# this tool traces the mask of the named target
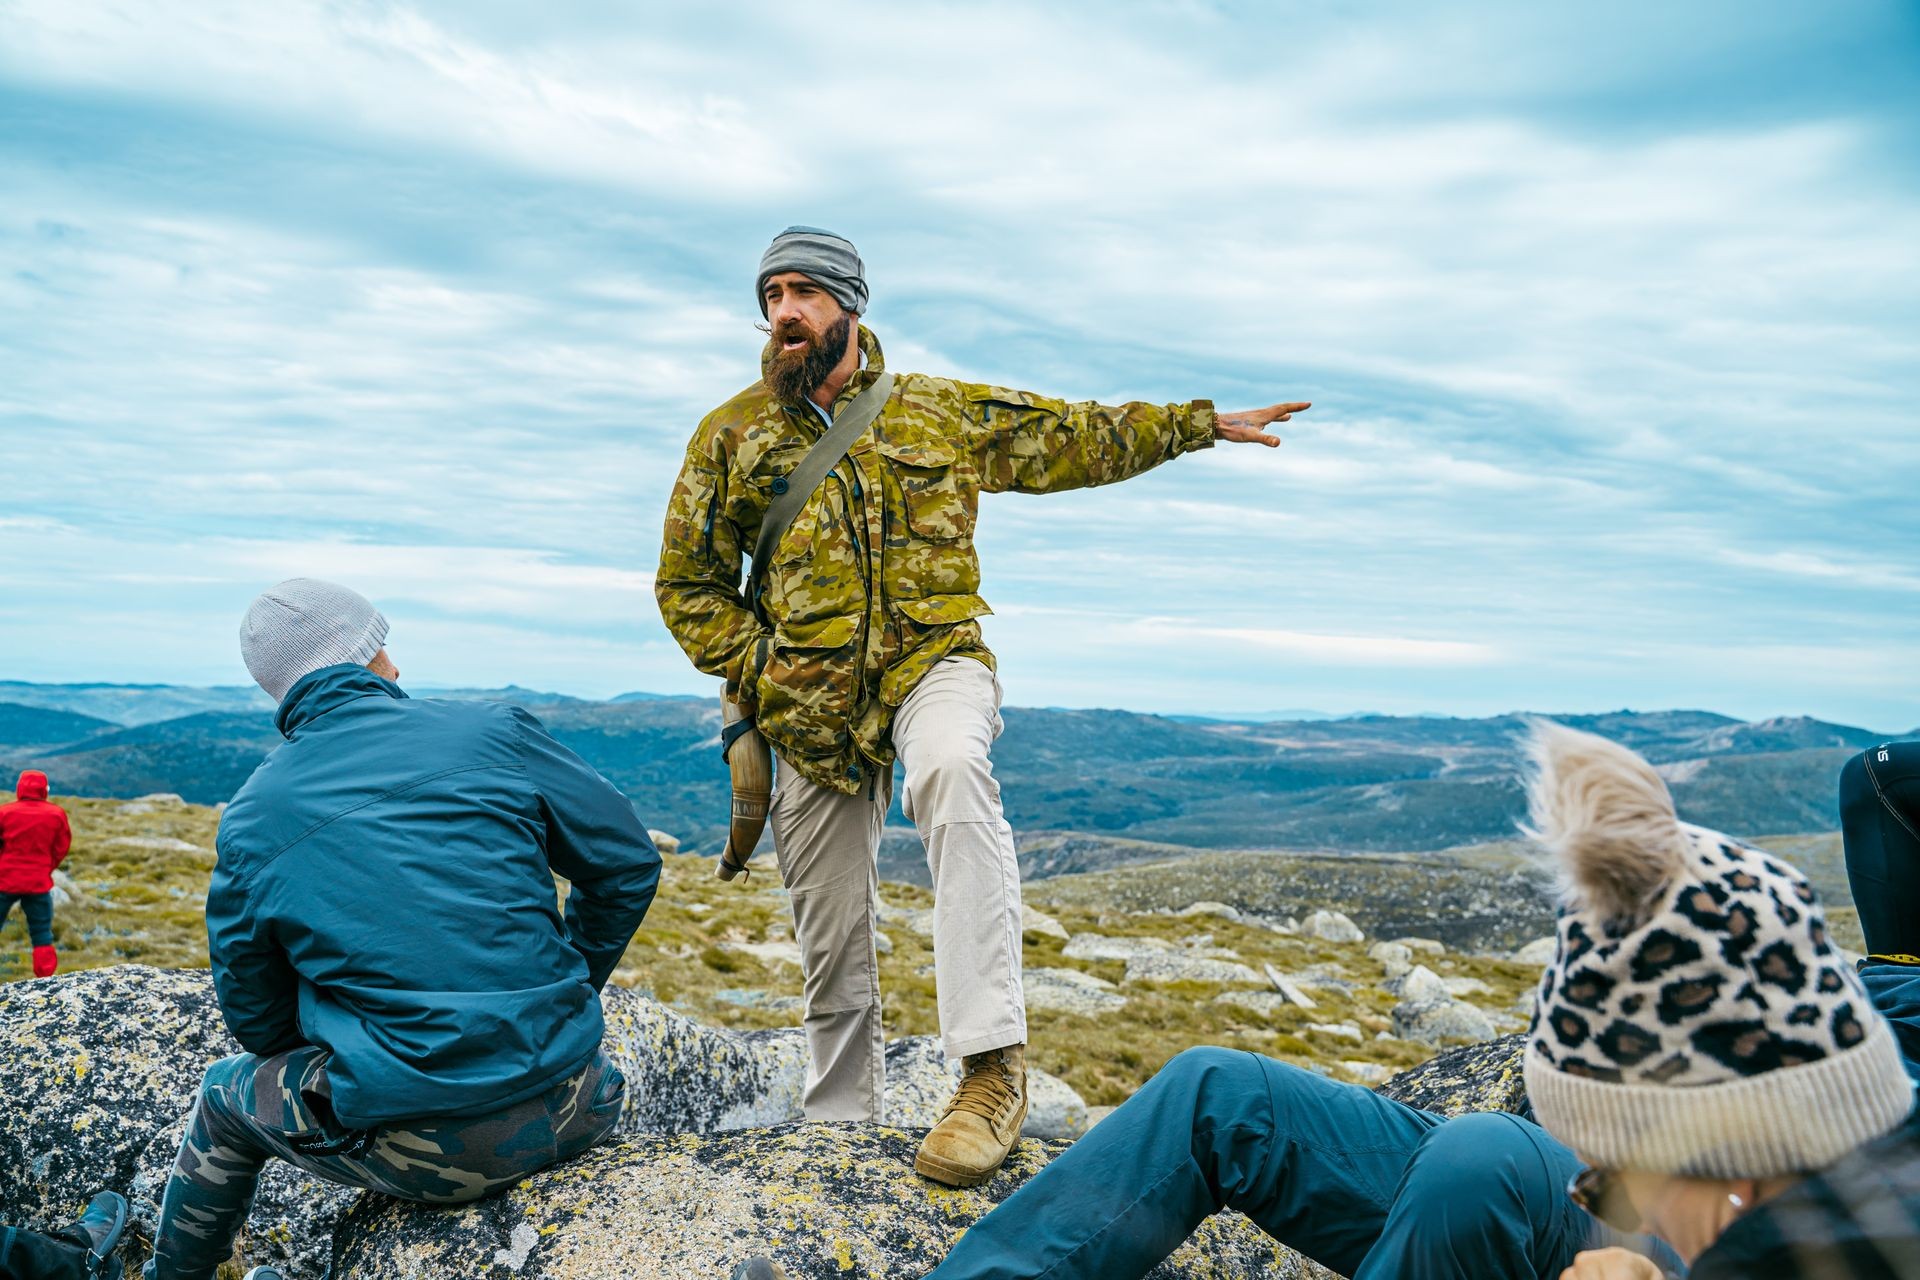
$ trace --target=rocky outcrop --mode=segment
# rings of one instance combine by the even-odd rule
[[[935,1187],[910,1173],[917,1135],[883,1127],[835,1124],[782,1127],[722,1135],[632,1138],[536,1176],[499,1197],[450,1213],[370,1195],[358,1202],[340,1229],[334,1273],[337,1280],[408,1280],[446,1275],[522,1280],[682,1280],[725,1276],[736,1262],[757,1252],[774,1256],[796,1280],[914,1277],[931,1269],[962,1231],[1040,1169],[1061,1148],[1030,1141],[1020,1144],[1000,1174],[981,1190],[959,1191]],[[1254,1277],[1270,1280],[1333,1280],[1328,1273],[1281,1247],[1236,1213],[1213,1217],[1153,1275],[1156,1279]]]
[[[1340,943],[1357,943],[1364,939],[1363,931],[1345,914],[1337,911],[1319,910],[1309,915],[1302,925],[1302,932],[1324,941]]]
[[[734,1263],[757,1252],[774,1256],[796,1280],[921,1276],[959,1233],[1058,1153],[1059,1146],[1023,1141],[999,1176],[978,1191],[933,1188],[908,1172],[915,1135],[868,1125],[793,1126],[703,1137],[639,1137],[597,1150],[578,1162],[540,1174],[504,1196],[448,1213],[372,1196],[360,1201],[341,1227],[334,1274],[341,1280],[404,1280],[445,1274],[538,1280],[617,1276],[642,1280],[725,1275]],[[1449,1052],[1382,1085],[1382,1094],[1445,1114],[1523,1108],[1518,1066],[1519,1036]],[[1180,1277],[1264,1277],[1268,1280],[1336,1280],[1330,1273],[1275,1243],[1238,1215],[1221,1213],[1151,1275],[1156,1280]]]
[[[1055,967],[1036,967],[1023,970],[1023,988],[1029,1010],[1042,1009],[1092,1016],[1100,1016],[1118,1011],[1127,1004],[1127,997],[1118,993],[1114,984],[1097,976],[1074,969]]]
[[[1534,939],[1513,952],[1511,958],[1517,963],[1543,967],[1552,961],[1556,953],[1557,941],[1555,937],[1549,936]]]
[[[9,1117],[0,1128],[0,1221],[42,1228],[70,1219],[87,1192],[104,1187],[127,1189],[134,1204],[134,1237],[150,1239],[159,1199],[201,1074],[210,1061],[239,1051],[220,1022],[207,973],[124,966],[0,987],[0,1093]],[[798,1030],[739,1033],[706,1027],[622,988],[605,993],[606,1051],[628,1078],[628,1102],[620,1130],[628,1134],[710,1134],[798,1120],[807,1055]],[[238,1254],[251,1263],[272,1262],[294,1277],[325,1274],[336,1222],[357,1195],[273,1163],[264,1175]],[[931,1038],[897,1041],[889,1048],[889,1103],[901,1124],[926,1125],[951,1093],[954,1079]],[[1028,1134],[1069,1139],[1085,1131],[1088,1113],[1077,1093],[1049,1075],[1033,1072]]]
[[[1494,1039],[1498,1033],[1490,1018],[1476,1006],[1448,995],[1422,1002],[1404,1002],[1395,1006],[1391,1013],[1391,1031],[1395,1038],[1437,1046],[1460,1041],[1486,1041]]]
[[[1130,983],[1234,983],[1253,984],[1260,981],[1259,975],[1246,965],[1235,961],[1188,954],[1180,952],[1138,954],[1126,961],[1126,981]]]
[[[277,1263],[292,1280],[474,1275],[492,1280],[720,1276],[741,1256],[770,1251],[798,1278],[922,1275],[961,1231],[1060,1151],[1060,1145],[1028,1139],[992,1183],[972,1192],[935,1187],[911,1173],[914,1127],[793,1124],[805,1063],[798,1032],[733,1033],[702,1026],[626,991],[608,992],[608,1050],[629,1078],[629,1105],[619,1141],[532,1178],[500,1197],[452,1211],[415,1206],[320,1183],[277,1161],[268,1165],[237,1254],[245,1264]],[[206,973],[128,966],[0,987],[0,1095],[9,1117],[0,1130],[0,1221],[44,1228],[69,1218],[87,1192],[103,1186],[129,1190],[136,1214],[125,1260],[138,1265],[194,1089],[206,1062],[235,1050],[218,1021]],[[1382,1085],[1387,1096],[1446,1114],[1524,1107],[1518,1036],[1445,1054]],[[1154,1276],[1327,1279],[1328,1274],[1276,1244],[1243,1219],[1229,1213],[1213,1219]],[[889,1110],[908,1126],[926,1125],[944,1101],[953,1077],[931,1037],[889,1045]],[[1082,1133],[1088,1110],[1064,1086],[1035,1074],[1031,1110],[1053,1133]],[[1310,1032],[1342,1041],[1358,1028],[1331,1023]]]
[[[1166,983],[1187,982],[1256,984],[1261,979],[1229,949],[1207,945],[1208,938],[1195,939],[1195,945],[1180,948],[1158,939],[1108,936],[1091,933],[1074,934],[1061,954],[1066,958],[1080,960],[1117,960],[1125,963],[1127,983]]]
[[[1023,936],[1029,940],[1041,938],[1053,938],[1063,942],[1068,941],[1069,933],[1058,920],[1023,903],[1022,910],[1022,922]]]
[[[1403,976],[1412,968],[1412,950],[1399,942],[1378,942],[1369,949],[1368,956],[1382,965],[1385,975],[1389,980]]]
[[[1398,996],[1400,1001],[1392,1011],[1392,1033],[1395,1037],[1437,1046],[1457,1040],[1484,1041],[1493,1039],[1498,1032],[1485,1012],[1458,997],[1490,990],[1485,983],[1473,978],[1444,979],[1423,965],[1415,965],[1409,970],[1380,984],[1388,993]]]
[[[0,986],[0,1095],[8,1118],[0,1127],[0,1222],[42,1227],[69,1219],[90,1190],[131,1184],[142,1149],[161,1129],[184,1115],[206,1063],[238,1050],[213,1012],[207,975],[131,966]]]
[[[1514,1034],[1481,1044],[1448,1050],[1421,1065],[1401,1073],[1379,1087],[1379,1092],[1405,1104],[1449,1116],[1488,1111],[1501,1111],[1530,1116],[1522,1071],[1523,1035]]]

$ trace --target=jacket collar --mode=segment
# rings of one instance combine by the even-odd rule
[[[276,726],[285,738],[292,739],[296,731],[328,712],[359,699],[377,696],[405,699],[409,696],[396,684],[380,677],[362,666],[351,664],[339,664],[318,669],[305,675],[291,687],[276,714]]]

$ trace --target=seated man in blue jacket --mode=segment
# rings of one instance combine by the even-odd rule
[[[204,1280],[228,1257],[265,1161],[278,1157],[322,1178],[418,1201],[451,1203],[475,1199],[586,1149],[610,1134],[620,1116],[625,1081],[602,1054],[601,990],[654,897],[662,862],[627,799],[518,706],[407,698],[383,647],[387,622],[362,596],[330,583],[295,578],[255,599],[241,628],[242,652],[252,676],[280,703],[276,723],[286,738],[256,769],[224,813],[206,910],[217,1001],[243,1052],[208,1069],[161,1206],[149,1280]],[[553,874],[571,882],[563,917]]]

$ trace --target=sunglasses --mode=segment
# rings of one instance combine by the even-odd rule
[[[1621,1186],[1616,1171],[1599,1168],[1583,1168],[1570,1179],[1566,1189],[1568,1197],[1578,1206],[1611,1228],[1626,1234],[1639,1234],[1643,1229],[1642,1219]]]

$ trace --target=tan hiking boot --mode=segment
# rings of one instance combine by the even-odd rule
[[[986,1182],[1004,1161],[1018,1138],[1028,1110],[1024,1045],[1015,1045],[964,1057],[962,1081],[940,1120],[921,1144],[915,1163],[917,1173],[949,1186],[970,1187]]]

